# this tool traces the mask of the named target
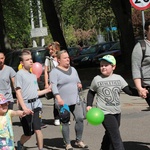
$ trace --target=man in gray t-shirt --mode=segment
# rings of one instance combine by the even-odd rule
[[[9,109],[13,109],[13,105],[14,101],[13,97],[12,92],[11,84],[14,85],[14,78],[16,74],[16,73],[13,68],[10,67],[4,64],[5,58],[4,54],[1,51],[0,53],[0,93],[4,93],[2,94],[4,95],[6,99],[10,101],[10,103],[8,107]]]

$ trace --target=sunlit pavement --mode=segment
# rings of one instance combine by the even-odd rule
[[[147,111],[147,106],[146,101],[138,97],[132,97],[123,93],[121,94],[122,112],[122,118],[121,125],[120,129],[123,142],[126,150],[149,150],[150,144],[150,132],[149,128],[150,122],[150,111]],[[54,126],[53,123],[53,100],[46,100],[45,98],[41,98],[43,105],[43,122],[47,124],[47,128],[42,129],[43,134],[44,138],[44,149],[57,150],[61,150],[65,149],[62,137],[61,132],[60,126]],[[101,142],[104,132],[103,126],[101,125],[95,126],[89,125],[85,119],[85,125],[83,137],[83,141],[89,146],[89,150],[99,150],[100,148]],[[15,139],[15,146],[17,141],[20,137],[22,133],[22,127],[20,126],[19,119],[18,117],[14,117],[13,120],[13,124]],[[76,150],[80,148],[78,148],[74,146],[75,138],[74,125],[74,121],[72,117],[71,119],[70,132],[70,137],[72,145]],[[36,150],[38,149],[36,144],[35,135],[25,144],[25,145],[27,149]],[[87,92],[87,88],[83,92],[86,97]],[[16,104],[15,106],[15,110],[17,108]]]

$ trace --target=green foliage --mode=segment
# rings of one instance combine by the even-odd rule
[[[83,1],[75,0],[54,0],[61,27],[62,28],[67,45],[75,45],[81,42],[87,44],[92,44],[97,42],[97,35],[101,34],[105,36],[109,41],[108,34],[105,27],[116,26],[115,18],[110,5],[110,0],[104,1],[98,0],[100,1],[94,0],[81,0]],[[4,18],[7,34],[8,39],[11,44],[12,49],[14,49],[32,46],[32,41],[30,37],[31,26],[30,15],[30,5],[29,0],[26,1],[22,0],[13,0],[9,1],[7,0],[3,0],[2,3],[3,8]],[[32,0],[32,7],[34,15],[35,27],[39,27],[38,23],[39,23],[38,17],[37,6],[37,0]],[[43,26],[47,28],[47,24],[46,20],[45,15],[41,6]],[[52,41],[50,33],[45,39],[45,43],[48,43]],[[39,43],[39,38],[36,38],[37,43]],[[83,31],[80,36],[79,31]],[[92,35],[91,33],[92,30]]]
[[[143,28],[142,23],[143,25],[142,20],[142,12],[139,10],[137,10],[133,8],[132,11],[132,20],[134,32],[135,37],[139,38],[143,38]],[[150,19],[150,9],[146,9],[145,11],[144,9],[144,15],[145,21],[149,21]]]
[[[9,1],[7,0],[3,0],[2,2],[4,17],[5,25],[7,33],[7,38],[8,36],[9,41],[11,44],[11,46],[13,49],[20,48],[27,46],[30,44],[30,23],[29,21],[30,17],[29,4],[27,0],[26,4],[24,1],[20,0],[13,0]]]
[[[106,27],[115,26],[116,26],[115,17],[110,6],[110,0],[106,1],[88,0],[81,0],[83,1],[75,0],[55,0],[55,4],[58,15],[60,19],[63,31],[65,32],[66,28],[70,27],[69,26],[73,27],[75,31],[74,33],[76,34],[78,42],[82,41],[83,42],[87,43],[87,40],[89,44],[96,43],[97,41],[96,37],[98,36],[96,35],[102,34],[106,37],[107,37]],[[83,35],[80,39],[75,32],[79,30],[83,30],[81,31],[87,32],[90,30],[94,30],[94,33],[96,33],[91,35],[94,37],[90,37],[90,39],[89,41],[89,37],[85,38]],[[68,36],[75,36],[72,34],[65,36],[70,39],[74,39]],[[68,40],[66,40],[69,45]],[[113,35],[116,36],[116,34]],[[107,39],[109,40],[110,39],[106,38]]]

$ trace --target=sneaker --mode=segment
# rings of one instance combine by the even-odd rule
[[[80,142],[75,142],[75,145],[79,147],[80,148],[87,148],[89,147],[82,142],[84,141],[78,141]]]
[[[71,125],[71,121],[69,121],[68,124]]]
[[[41,122],[41,129],[48,127],[47,126],[47,125]]]
[[[67,144],[66,146],[66,150],[73,150],[72,146],[70,145],[72,144]]]
[[[60,124],[60,120],[59,119],[55,119],[54,121],[54,125],[57,126],[61,125]]]
[[[24,150],[24,148],[22,144],[21,144],[19,140],[17,143],[17,150]]]

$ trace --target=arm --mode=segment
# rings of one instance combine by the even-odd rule
[[[45,84],[45,88],[48,88],[49,84],[48,83],[49,74],[48,73],[48,66],[45,66],[44,73]]]
[[[27,108],[25,104],[21,93],[22,93],[21,89],[19,88],[14,89],[16,90],[16,96],[21,107],[25,113],[26,114],[33,114],[33,111]]]
[[[122,89],[126,94],[127,94],[131,96],[139,96],[137,89],[133,88],[129,86],[127,86]]]
[[[12,110],[11,113],[12,118],[14,116],[24,117],[26,115],[24,111],[18,110],[16,111]]]
[[[41,96],[47,93],[51,92],[51,86],[47,85],[49,86],[47,88],[43,90],[39,90],[38,92],[38,96]]]
[[[59,105],[63,106],[64,105],[64,101],[63,100],[60,96],[61,95],[56,94],[58,95],[55,95],[55,97]]]
[[[14,81],[15,77],[12,77],[11,80],[13,87],[14,90]]]
[[[96,93],[97,92],[95,92],[91,90],[89,90],[87,96],[87,112],[90,108],[91,109],[93,101],[94,101],[94,97]]]

